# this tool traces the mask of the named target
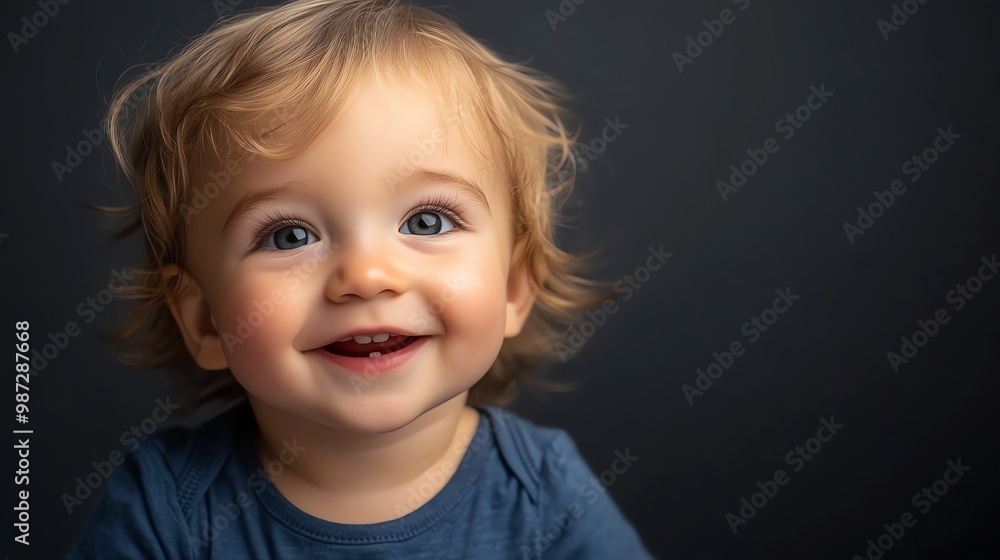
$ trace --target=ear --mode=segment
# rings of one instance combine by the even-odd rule
[[[517,242],[512,255],[508,276],[507,289],[506,320],[504,334],[505,338],[511,338],[519,334],[530,313],[537,296],[532,289],[529,279],[527,263],[525,257],[525,246],[523,238]]]
[[[179,284],[176,292],[171,292],[167,298],[168,306],[182,334],[186,347],[198,365],[207,370],[220,370],[228,367],[228,363],[222,349],[221,341],[214,318],[197,281],[186,271],[175,265],[171,264],[160,269],[165,280],[175,276],[179,276]]]

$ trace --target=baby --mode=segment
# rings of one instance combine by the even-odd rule
[[[580,277],[581,259],[560,250],[553,239],[561,202],[574,182],[574,137],[566,129],[561,89],[551,78],[504,60],[433,11],[390,0],[303,0],[230,18],[118,92],[109,112],[109,140],[121,167],[140,193],[140,227],[145,233],[148,261],[128,298],[138,301],[133,319],[119,334],[126,361],[145,366],[169,366],[199,389],[199,404],[227,394],[240,402],[196,430],[169,429],[142,444],[114,474],[69,558],[402,558],[455,559],[532,558],[615,559],[650,558],[639,537],[591,472],[564,431],[536,426],[501,408],[533,365],[551,356],[559,336],[584,310],[601,302],[595,283]],[[139,111],[131,111],[137,94],[147,96]]]

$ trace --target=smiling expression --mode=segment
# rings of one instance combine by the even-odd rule
[[[510,186],[496,164],[486,165],[481,134],[445,117],[438,105],[396,81],[362,82],[337,120],[310,145],[290,159],[271,161],[244,158],[224,189],[190,220],[185,235],[189,291],[170,305],[195,360],[206,370],[229,368],[256,405],[339,429],[376,433],[398,428],[439,405],[466,393],[491,367],[505,338],[519,333],[534,300],[518,262],[513,235]]]

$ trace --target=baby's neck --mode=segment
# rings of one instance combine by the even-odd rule
[[[350,435],[310,422],[274,421],[280,416],[258,403],[252,402],[260,427],[255,443],[259,458],[265,466],[277,460],[285,465],[280,474],[273,479],[275,486],[293,504],[308,514],[330,521],[349,524],[368,524],[396,519],[421,506],[435,496],[453,476],[479,426],[479,411],[466,406],[464,395],[445,403],[422,415],[408,425],[392,433],[361,437]],[[299,455],[289,461],[288,442],[294,440]],[[428,483],[434,486],[433,492],[427,492]],[[413,503],[414,496],[420,496],[420,503]],[[411,491],[418,486],[421,492]]]

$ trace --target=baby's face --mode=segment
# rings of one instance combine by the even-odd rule
[[[459,126],[459,120],[398,82],[382,81],[378,90],[372,81],[363,84],[339,120],[298,156],[283,161],[240,161],[225,187],[191,220],[186,233],[186,263],[204,298],[187,305],[211,314],[209,318],[189,312],[187,332],[203,332],[199,363],[210,370],[228,366],[254,402],[274,414],[302,417],[329,426],[368,433],[397,429],[438,405],[465,393],[491,366],[505,337],[518,333],[532,301],[522,273],[510,274],[513,248],[510,189],[495,166],[489,166]]]

